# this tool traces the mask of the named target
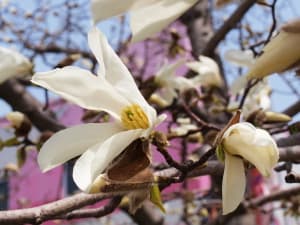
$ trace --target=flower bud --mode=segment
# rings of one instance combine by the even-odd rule
[[[16,111],[12,112],[11,112],[6,115],[6,119],[8,120],[15,129],[15,132],[17,136],[27,136],[31,129],[32,125],[28,117],[24,114],[20,112]]]

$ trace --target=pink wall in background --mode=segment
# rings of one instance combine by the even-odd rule
[[[38,153],[34,150],[29,152],[26,162],[18,174],[11,174],[9,181],[9,208],[12,209],[25,208],[32,207],[57,200],[63,197],[65,192],[64,188],[63,166],[58,167],[45,173],[41,173],[36,158]],[[68,104],[62,100],[57,100],[51,103],[51,109],[56,112],[61,121],[64,125],[69,126],[80,123],[80,119],[84,110],[74,105]],[[57,222],[45,222],[44,225],[51,225],[58,224]]]

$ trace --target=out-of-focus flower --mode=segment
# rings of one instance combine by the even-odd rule
[[[88,33],[88,39],[89,45],[99,64],[98,77],[86,70],[70,66],[48,72],[38,73],[33,76],[32,82],[50,90],[58,94],[64,98],[84,108],[91,110],[103,110],[110,114],[115,120],[111,122],[96,124],[98,123],[91,123],[75,126],[61,131],[53,135],[42,147],[38,156],[38,162],[43,171],[49,170],[61,164],[74,157],[81,155],[74,165],[73,176],[75,182],[81,190],[88,192],[95,189],[91,186],[100,184],[95,181],[100,179],[105,170],[117,156],[125,150],[130,145],[141,138],[147,138],[152,132],[156,125],[162,121],[162,116],[158,117],[155,109],[149,105],[141,94],[136,85],[132,76],[125,66],[109,45],[103,34],[98,29],[94,28]]]
[[[0,8],[3,8],[7,6],[10,2],[10,0],[0,0]]]
[[[292,120],[293,119],[289,116],[285,114],[281,113],[274,112],[270,111],[266,111],[268,112],[265,112],[265,120],[268,122],[288,122]]]
[[[255,166],[263,176],[270,176],[273,167],[277,164],[279,157],[279,152],[275,142],[268,132],[262,129],[256,128],[250,123],[243,122],[232,125],[224,132],[220,146],[221,150],[224,154],[225,159],[224,160],[225,166],[222,187],[222,192],[223,214],[227,214],[236,209],[243,198],[246,186],[246,181],[244,164],[243,159],[249,162]]]
[[[1,83],[10,78],[14,77],[18,77],[26,75],[31,74],[33,66],[29,59],[24,56],[18,52],[14,50],[2,47],[0,47],[0,56],[1,60],[0,65],[0,83]]]
[[[199,56],[199,61],[195,61],[186,63],[186,66],[193,71],[197,73],[197,75],[191,79],[190,79],[192,82],[202,86],[209,87],[220,87],[223,85],[223,81],[221,77],[219,68],[216,62],[212,59],[208,57],[204,56],[200,55],[202,56]]]
[[[252,51],[250,50],[245,50],[229,49],[231,50],[227,50],[224,55],[225,60],[226,60],[233,64],[237,66],[244,67],[249,67],[253,65],[254,61],[254,56]]]
[[[110,17],[115,16],[129,12],[130,21],[130,25],[132,33],[132,41],[136,42],[141,41],[147,38],[160,31],[167,26],[195,4],[199,0],[142,0],[122,0],[121,4],[119,0],[92,0],[91,4],[91,8],[93,19],[96,22],[106,19]]]
[[[10,122],[13,128],[15,128],[15,132],[17,136],[27,136],[30,131],[32,127],[31,121],[29,119],[26,115],[18,111],[15,111],[11,112],[6,115],[6,119]]]
[[[164,107],[172,104],[173,100],[178,97],[178,93],[181,93],[189,89],[197,88],[197,84],[195,83],[190,79],[184,77],[178,76],[176,76],[176,70],[186,62],[182,59],[175,62],[176,63],[168,64],[164,65],[156,74],[155,78],[155,82],[159,87],[158,91],[152,95],[150,99],[152,102]]]
[[[178,117],[177,122],[179,125],[179,126],[172,128],[171,127],[171,132],[179,136],[185,135],[190,131],[196,130],[199,128],[194,124],[192,124],[190,118],[179,118]]]
[[[253,87],[248,94],[244,103],[242,110],[244,118],[246,118],[253,112],[259,109],[266,110],[268,110],[271,106],[271,101],[270,96],[271,92],[271,88],[268,84],[267,80],[265,79],[264,79]],[[231,111],[235,110],[238,106],[240,101],[239,99],[231,99],[227,108]],[[232,93],[237,94],[245,88],[245,85],[242,89],[242,86],[238,87],[237,88],[237,84],[232,91]],[[243,83],[245,76],[242,76],[243,81],[240,82]]]
[[[247,75],[249,79],[258,78],[262,78],[271,74],[276,73],[280,73],[299,66],[300,60],[300,19],[297,19],[286,24],[282,27],[278,35],[273,38],[263,49],[263,53],[256,59],[254,64],[250,69]]]

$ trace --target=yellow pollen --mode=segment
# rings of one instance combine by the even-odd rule
[[[125,107],[122,111],[121,114],[121,119],[124,126],[128,129],[138,129],[140,128],[145,129],[149,128],[149,121],[146,114],[140,106],[136,104],[133,104],[133,105]]]

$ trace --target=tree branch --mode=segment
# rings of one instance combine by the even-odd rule
[[[206,46],[203,51],[202,54],[209,56],[213,56],[216,48],[220,42],[224,40],[227,34],[237,25],[248,11],[256,2],[256,0],[245,0],[227,20],[216,32],[206,45]]]
[[[42,105],[30,94],[26,90],[16,79],[12,79],[7,81],[0,85],[0,97],[4,99],[6,102],[12,106],[13,110],[16,110],[22,112],[27,115],[32,122],[40,131],[44,131],[49,130],[55,132],[60,130],[64,128],[64,126],[60,124],[54,119],[50,115],[49,113],[42,111]]]
[[[277,140],[278,147],[288,147],[293,146],[300,145],[300,133],[295,133],[297,134],[293,134],[287,137],[279,139],[280,140]]]

